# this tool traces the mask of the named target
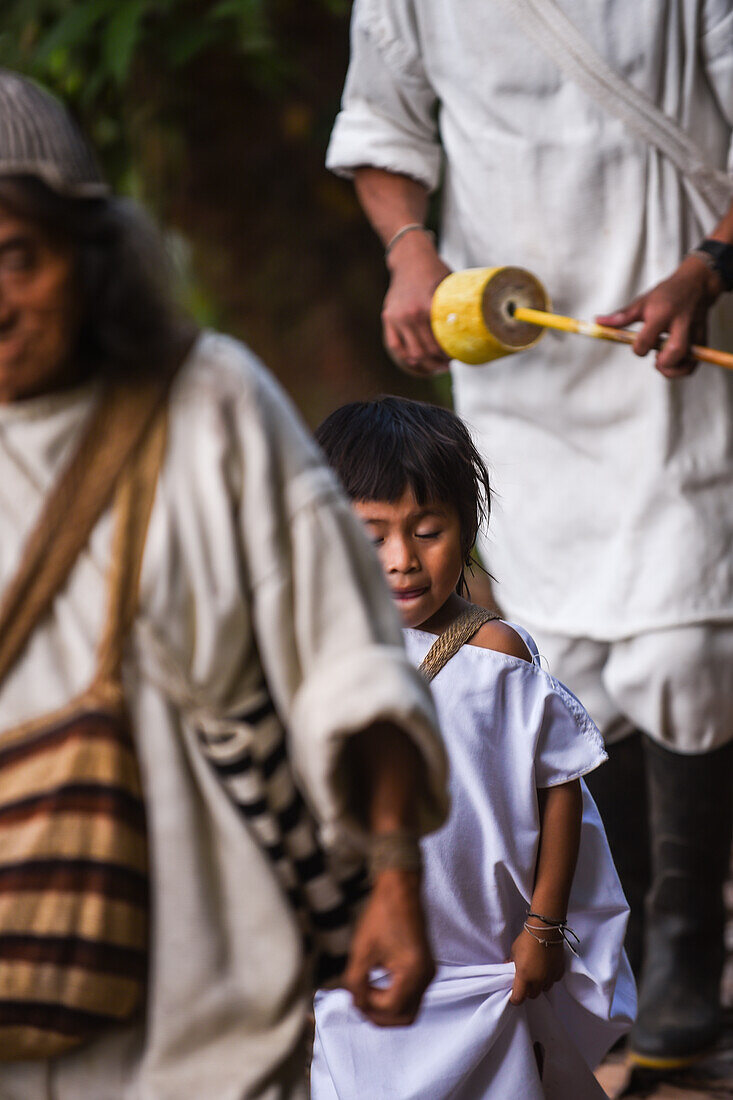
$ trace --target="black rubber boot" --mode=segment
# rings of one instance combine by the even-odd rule
[[[609,761],[586,776],[586,782],[597,805],[604,824],[611,851],[630,909],[625,945],[630,964],[637,980],[641,969],[643,942],[644,902],[651,880],[646,772],[642,735],[637,732],[620,741],[606,746]]]
[[[637,1019],[631,1034],[631,1055],[637,1064],[660,1070],[676,1069],[692,1062],[715,1043],[721,1027],[720,982],[724,957],[724,911],[722,891],[730,860],[733,813],[733,743],[709,753],[691,756],[673,753],[645,738],[649,792],[653,880],[646,907],[645,951]]]

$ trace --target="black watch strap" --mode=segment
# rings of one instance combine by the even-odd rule
[[[726,291],[733,291],[733,246],[717,240],[706,238],[691,251],[688,255],[695,255],[702,259],[708,264],[709,268],[718,274]]]

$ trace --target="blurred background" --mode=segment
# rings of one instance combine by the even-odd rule
[[[241,337],[274,371],[312,426],[339,403],[388,391],[440,402],[449,400],[448,381],[417,382],[395,370],[381,347],[379,312],[387,281],[380,245],[357,206],[351,185],[328,174],[323,165],[330,129],[337,111],[348,58],[349,0],[4,0],[0,28],[0,64],[36,77],[67,101],[93,140],[107,174],[117,190],[141,201],[165,228],[186,304],[198,321]]]

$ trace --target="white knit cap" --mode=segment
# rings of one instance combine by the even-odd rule
[[[103,196],[110,193],[91,148],[63,104],[44,89],[28,79],[8,70],[0,68],[0,176],[32,175],[39,178],[51,189],[69,197],[87,198]]]

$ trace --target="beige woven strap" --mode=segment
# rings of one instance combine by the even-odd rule
[[[485,623],[499,618],[498,613],[473,605],[460,614],[437,639],[428,652],[418,669],[425,677],[430,682],[459,650],[480,628]]]
[[[176,363],[148,384],[122,385],[108,388],[93,415],[78,448],[47,498],[40,517],[27,542],[17,571],[4,593],[0,607],[0,683],[18,658],[35,626],[68,576],[81,550],[86,544],[96,522],[110,501],[120,474],[151,423],[165,397],[176,368],[190,346],[188,339]]]
[[[118,681],[124,643],[134,620],[138,603],[140,575],[147,531],[167,438],[167,411],[165,406],[159,410],[152,424],[120,479],[115,498],[115,521],[108,578],[108,596],[107,615],[98,651],[95,687]]]

